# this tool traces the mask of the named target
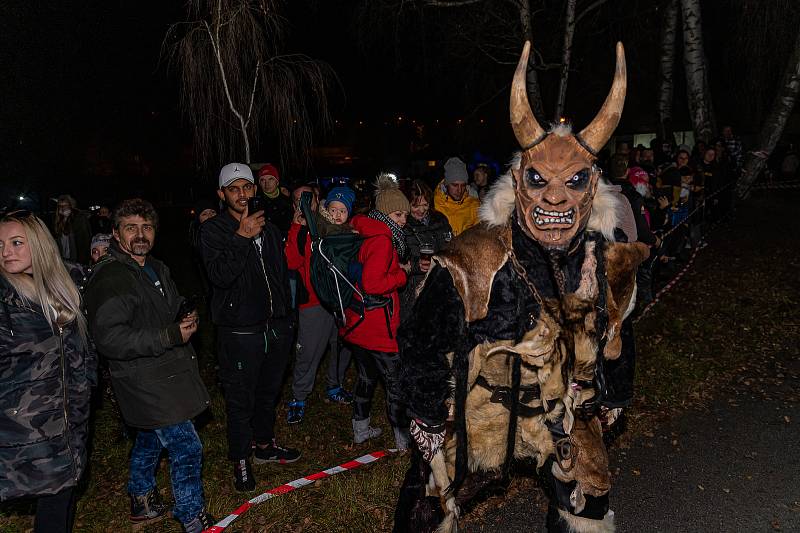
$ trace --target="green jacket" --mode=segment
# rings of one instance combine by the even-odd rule
[[[160,281],[164,294],[156,288],[144,270],[128,255],[112,244],[110,257],[97,267],[85,289],[85,297],[90,329],[99,352],[108,359],[112,383],[124,419],[131,426],[146,429],[154,429],[178,423],[195,417],[209,406],[210,398],[199,374],[196,355],[191,344],[182,342],[179,326],[175,319],[182,300],[166,266],[149,256],[146,263],[154,269]]]

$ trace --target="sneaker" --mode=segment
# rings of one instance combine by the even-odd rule
[[[296,449],[282,447],[277,445],[274,438],[273,441],[264,448],[257,445],[254,456],[254,461],[256,464],[275,463],[285,464],[295,462],[301,457],[301,453]]]
[[[336,387],[326,389],[327,398],[330,402],[339,404],[348,405],[353,402],[353,395],[342,387],[338,386]]]
[[[305,408],[305,401],[303,401],[294,399],[288,403],[287,424],[297,424],[302,422],[304,416]]]
[[[215,523],[214,518],[203,509],[199,515],[189,522],[183,525],[183,529],[185,533],[201,533],[212,527]]]
[[[131,522],[139,523],[166,517],[168,512],[168,506],[162,502],[158,490],[155,488],[143,495],[130,495],[130,501],[131,507],[130,518]]]
[[[257,485],[253,474],[252,467],[247,459],[242,459],[234,463],[234,485],[236,490],[240,492],[246,492],[253,491]]]

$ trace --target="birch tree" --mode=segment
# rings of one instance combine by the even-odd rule
[[[676,51],[676,35],[678,20],[678,0],[669,0],[666,5],[662,21],[662,27],[659,65],[660,69],[658,97],[659,134],[662,139],[672,138],[673,133],[672,126],[672,109],[674,93],[673,73]]]
[[[764,168],[768,159],[782,135],[787,121],[793,110],[800,90],[800,31],[795,30],[797,34],[792,52],[787,62],[777,94],[774,100],[769,114],[761,127],[758,137],[757,149],[748,152],[740,179],[737,185],[737,194],[744,199],[749,193],[750,188]]]
[[[553,122],[558,123],[564,112],[572,48],[575,26],[575,12],[577,0],[567,0],[566,4],[564,40],[563,39],[562,55],[557,102],[556,103]]]
[[[168,31],[163,45],[180,76],[180,108],[192,128],[196,153],[202,166],[211,167],[232,159],[250,164],[255,147],[267,135],[278,141],[281,165],[307,167],[314,131],[328,127],[330,123],[327,95],[335,75],[329,67],[302,54],[282,54],[284,24],[273,0],[192,0],[187,3],[187,20],[173,25]],[[272,129],[266,132],[268,123]]]
[[[704,52],[701,15],[699,0],[681,0],[681,8],[683,20],[684,63],[685,67],[687,84],[687,93],[690,115],[697,138],[707,142],[711,140],[716,130],[713,123],[711,101],[707,79],[705,54]]]

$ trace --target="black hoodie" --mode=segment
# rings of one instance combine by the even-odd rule
[[[203,261],[209,281],[212,286],[211,315],[215,325],[240,331],[254,332],[266,327],[269,319],[291,317],[291,312],[288,273],[280,230],[273,224],[267,221],[260,235],[261,241],[260,253],[257,240],[243,237],[237,234],[239,223],[226,209],[219,215],[203,223],[200,230],[200,242]]]

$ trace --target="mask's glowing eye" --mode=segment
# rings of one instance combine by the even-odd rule
[[[546,182],[541,175],[536,169],[532,168],[528,168],[526,171],[526,177],[528,184],[532,186],[538,187],[545,186]]]
[[[588,184],[589,180],[589,169],[585,169],[580,171],[567,181],[567,185],[574,188],[580,188],[584,187]]]

